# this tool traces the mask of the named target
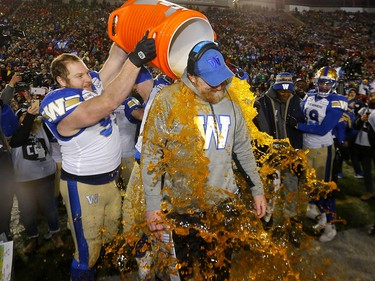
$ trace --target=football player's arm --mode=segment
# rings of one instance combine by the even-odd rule
[[[327,111],[327,115],[326,116],[320,125],[316,125],[303,123],[298,123],[297,125],[297,129],[301,130],[303,132],[322,136],[326,134],[330,131],[335,127],[342,116],[344,112],[340,109],[331,109]]]
[[[60,121],[57,126],[57,130],[60,135],[66,137],[72,136],[78,133],[83,128],[89,127],[96,124],[102,119],[106,117],[110,114],[124,101],[131,91],[140,69],[128,60],[124,64],[119,74],[116,78],[109,83],[100,96],[96,96],[79,104],[73,112],[72,112]]]
[[[128,97],[124,102],[125,110],[124,108],[126,118],[130,121],[129,122],[136,124],[142,121],[144,113],[144,109],[140,102],[134,97]]]
[[[104,89],[101,95],[90,99],[78,105],[76,109],[65,118],[60,121],[57,127],[58,133],[63,136],[72,136],[79,132],[82,128],[92,126],[111,113],[129,96],[142,65],[147,63],[156,57],[156,51],[155,40],[151,38],[147,38],[148,30],[145,35],[137,44],[133,52],[129,54],[129,58],[123,63],[126,53],[114,43],[110,57],[106,64],[115,64],[113,65],[104,66],[102,72],[98,75],[105,80]],[[112,57],[116,58],[119,56],[123,58],[118,61],[113,61]],[[115,73],[120,66],[120,70],[118,74]],[[113,81],[111,75],[116,75]]]
[[[142,121],[144,114],[144,108],[140,108],[133,110],[131,113],[132,117],[137,120],[140,121]]]
[[[347,126],[346,121],[341,118],[336,126],[334,130],[335,132],[336,139],[339,145],[341,145],[345,142],[346,138],[346,134]]]
[[[128,56],[128,54],[115,43],[113,43],[109,52],[109,55],[101,70],[99,72],[100,78],[105,89],[111,80],[119,73],[122,67]]]
[[[117,45],[118,44],[113,43],[110,50],[109,55],[99,74],[103,84],[104,88],[119,74],[121,70],[123,65],[127,58],[135,66],[139,68],[143,65],[153,60],[156,56],[156,51],[155,40],[152,38],[147,38],[150,30],[147,30],[143,37],[136,45],[133,51],[128,54]]]

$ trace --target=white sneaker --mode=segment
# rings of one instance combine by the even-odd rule
[[[312,227],[316,230],[320,230],[326,227],[327,225],[327,220],[326,215],[325,213],[321,213],[320,217],[317,224]]]
[[[320,236],[319,241],[322,242],[328,242],[334,239],[337,233],[336,229],[334,224],[327,224],[324,229],[324,233]]]
[[[313,220],[317,220],[319,215],[321,214],[318,208],[315,204],[308,204],[307,210],[306,213],[306,217],[309,218]]]

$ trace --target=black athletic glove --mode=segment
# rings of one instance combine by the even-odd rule
[[[137,44],[133,52],[129,54],[129,58],[130,60],[135,66],[140,67],[144,64],[148,63],[156,57],[156,50],[155,39],[151,38],[147,38],[149,31],[146,31],[145,35],[144,36]]]
[[[297,128],[298,121],[293,116],[289,115],[288,115],[286,119],[286,125],[293,128]]]

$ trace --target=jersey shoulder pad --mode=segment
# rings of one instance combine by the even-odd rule
[[[346,97],[339,95],[330,95],[331,101],[331,107],[334,108],[340,109],[346,111],[348,110],[348,101]]]
[[[72,112],[80,103],[84,101],[82,94],[83,89],[64,88],[62,89],[58,89],[51,92],[46,95],[41,104],[40,111],[43,117],[46,121],[54,123],[57,122]]]

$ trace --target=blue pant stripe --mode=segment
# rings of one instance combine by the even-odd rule
[[[84,237],[84,233],[82,224],[81,213],[81,208],[77,186],[77,182],[68,180],[68,190],[70,203],[71,213],[73,217],[74,231],[75,231],[78,248],[79,256],[79,265],[73,262],[72,266],[74,267],[78,266],[80,270],[89,269],[89,252],[88,245]]]
[[[333,158],[332,151],[332,146],[328,146],[327,149],[327,156],[325,172],[325,177],[324,181],[329,182],[331,179],[331,170],[332,156]]]

